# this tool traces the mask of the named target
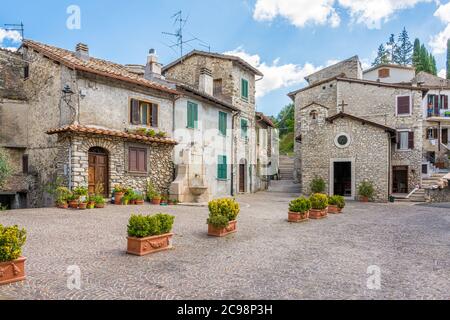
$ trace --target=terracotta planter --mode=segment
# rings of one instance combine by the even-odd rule
[[[136,205],[136,200],[131,200],[130,203],[130,205]]]
[[[309,216],[309,212],[302,213],[294,212],[289,212],[288,215],[288,221],[291,222],[302,222],[308,220]]]
[[[152,204],[155,205],[160,205],[161,203],[161,199],[152,199]]]
[[[100,208],[98,209],[102,208],[105,208],[105,204],[104,203],[102,204],[97,204],[96,203],[95,208]]]
[[[322,210],[312,209],[310,211],[309,218],[312,219],[322,219],[327,217],[328,213],[328,209],[327,208]]]
[[[235,219],[234,221],[230,221],[228,226],[224,228],[220,229],[221,228],[216,228],[212,225],[209,224],[208,227],[208,234],[209,236],[220,237],[224,237],[230,234],[237,232],[237,222]]]
[[[328,209],[328,213],[331,214],[338,214],[340,213],[339,209],[337,205],[329,205]]]
[[[24,280],[26,278],[25,273],[25,264],[26,258],[22,257],[14,261],[4,262],[0,262],[0,285],[3,285]]]
[[[75,209],[79,208],[78,207],[78,201],[69,201],[69,207]]]
[[[114,195],[115,199],[114,202],[115,200],[115,205],[121,205],[122,203],[122,199],[124,195],[124,193],[122,192],[116,192]]]
[[[87,208],[90,209],[94,209],[95,207],[95,202],[90,202],[87,204]]]
[[[127,253],[132,255],[143,256],[149,254],[155,253],[161,251],[167,250],[172,248],[171,242],[173,235],[173,233],[166,234],[155,236],[143,238],[128,237],[127,240],[128,240]]]
[[[144,205],[144,200],[136,200],[136,203],[134,204],[139,205]]]
[[[360,202],[368,203],[369,202],[369,198],[364,196],[361,196],[360,198]]]
[[[343,212],[343,208],[339,208],[338,206],[338,213],[342,213]]]
[[[87,203],[79,203],[78,209],[79,208],[81,210],[86,210],[87,208]]]
[[[69,204],[67,203],[63,203],[65,204],[57,204],[57,207],[61,209],[67,209],[69,208]]]

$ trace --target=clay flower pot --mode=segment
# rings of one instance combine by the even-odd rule
[[[95,204],[95,208],[105,208],[105,204],[103,203],[101,204]]]
[[[136,200],[130,200],[130,205],[135,205],[136,204]]]
[[[327,217],[328,213],[328,209],[327,208],[322,210],[315,209],[311,209],[310,211],[309,218],[312,219],[322,219]]]
[[[89,204],[85,203],[79,203],[79,209],[82,210],[86,210],[87,209],[87,205]]]
[[[161,203],[161,199],[152,199],[152,204],[155,205],[160,205]]]
[[[289,211],[288,216],[288,221],[291,222],[302,222],[308,220],[309,216],[309,211],[307,212],[301,213],[297,212],[293,212]]]
[[[136,200],[136,205],[144,205],[144,200]]]
[[[228,226],[224,228],[220,229],[221,228],[217,228],[210,224],[208,226],[208,234],[209,236],[220,237],[224,237],[230,234],[237,232],[237,222],[235,219],[234,221],[230,221]]]
[[[122,192],[117,192],[114,194],[115,200],[114,198],[115,204],[116,205],[121,205],[122,203],[122,199],[124,195],[124,193]]]
[[[328,209],[328,213],[331,214],[338,214],[342,211],[339,211],[339,209],[337,205],[329,205]]]
[[[25,264],[26,258],[21,257],[18,259],[13,261],[5,262],[0,262],[0,285],[3,285],[24,280],[26,278],[25,273]]]
[[[57,207],[61,209],[68,209],[69,207],[69,205],[66,201],[65,203],[61,203],[57,204]]]
[[[95,202],[90,202],[87,204],[87,208],[90,209],[94,209],[95,207]]]
[[[171,241],[174,233],[165,234],[156,236],[142,238],[128,237],[127,238],[128,243],[127,248],[127,253],[133,255],[142,256],[162,251],[172,249]]]
[[[69,201],[69,207],[73,209],[77,209],[78,207],[78,201],[74,200],[75,201]]]
[[[365,196],[361,196],[360,198],[360,202],[368,203],[369,202],[369,198]]]

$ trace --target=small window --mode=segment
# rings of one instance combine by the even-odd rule
[[[29,78],[29,65],[27,65],[25,66],[23,72],[24,70],[24,78],[25,80]]]
[[[158,106],[159,105],[135,99],[131,99],[130,116],[131,124],[136,125],[140,125],[149,126],[157,128],[158,126]]]
[[[385,68],[383,69],[379,69],[378,72],[378,77],[381,78],[386,78],[390,77],[390,69]]]
[[[187,128],[189,128],[193,129],[198,128],[198,105],[192,102],[188,102],[187,105]]]
[[[349,135],[345,133],[339,133],[335,138],[335,145],[339,148],[345,148],[349,146],[351,142]]]
[[[23,174],[28,174],[29,172],[29,156],[25,154],[22,157],[22,170]]]
[[[143,148],[138,148],[130,147],[129,150],[128,163],[129,161],[129,171],[132,172],[147,173],[147,150]]]
[[[241,138],[246,139],[248,138],[248,121],[245,119],[241,119]]]
[[[440,108],[446,110],[448,110],[449,109],[448,96],[449,95],[440,95]]]
[[[249,85],[248,80],[244,79],[241,79],[241,96],[244,100],[248,100],[249,94]]]
[[[222,155],[219,155],[218,160],[218,179],[222,180],[226,180],[228,178],[227,171],[227,157]]]
[[[222,79],[214,79],[213,84],[213,95],[219,97],[222,95]]]
[[[397,115],[410,115],[411,113],[411,97],[409,96],[400,96],[398,97],[397,98]]]
[[[398,133],[397,142],[397,149],[400,150],[410,150],[414,149],[414,132],[408,131],[402,131]]]
[[[436,128],[428,128],[427,131],[427,137],[426,135],[427,140],[433,140],[438,138],[438,129]]]
[[[219,131],[221,135],[226,136],[227,132],[227,113],[219,111]]]

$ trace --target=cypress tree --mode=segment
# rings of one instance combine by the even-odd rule
[[[421,45],[420,40],[416,38],[414,42],[414,46],[412,59],[412,63],[413,65],[416,69],[416,73],[417,73],[423,70],[423,68],[421,58]]]
[[[430,73],[436,76],[437,76],[437,66],[436,61],[434,56],[430,53]]]

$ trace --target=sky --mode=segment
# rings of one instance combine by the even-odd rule
[[[357,54],[365,67],[369,67],[375,57],[378,46],[386,42],[391,33],[398,34],[405,26],[413,42],[418,37],[436,57],[440,74],[445,74],[447,40],[450,36],[450,5],[449,1],[425,0],[193,0],[135,0],[121,1],[99,0],[72,0],[10,1],[0,0],[0,47],[13,48],[20,46],[20,36],[17,32],[7,31],[1,28],[5,24],[24,22],[26,38],[72,50],[78,42],[88,43],[91,56],[125,64],[145,64],[149,48],[154,48],[164,65],[179,57],[179,52],[170,47],[176,39],[162,32],[174,33],[176,29],[172,15],[181,10],[187,20],[184,29],[184,40],[200,39],[185,45],[185,51],[196,49],[222,53],[236,54],[264,72],[265,78],[257,83],[257,110],[274,116],[287,104],[291,102],[286,93],[306,86],[304,77],[319,69]]]

